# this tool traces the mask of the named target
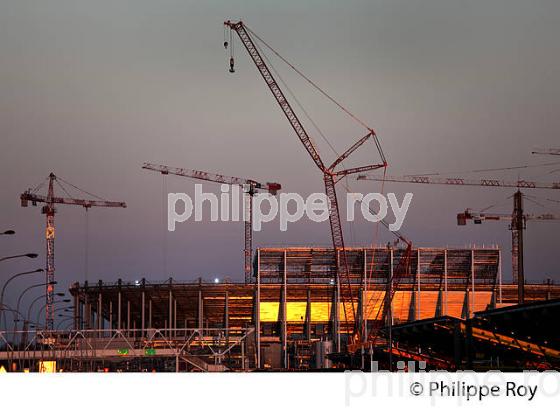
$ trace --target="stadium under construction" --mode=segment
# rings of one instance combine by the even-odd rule
[[[333,280],[339,258],[331,248],[259,248],[254,258],[252,279],[247,283],[166,281],[157,284],[143,278],[131,283],[121,281],[74,284],[70,290],[74,302],[69,329],[0,332],[0,361],[7,369],[36,371],[48,365],[62,371],[218,371],[368,369],[375,360],[381,368],[395,369],[395,363],[424,361],[431,369],[557,369],[560,363],[560,348],[557,328],[551,326],[560,311],[560,286],[552,284],[524,284],[525,304],[518,304],[518,284],[502,284],[501,253],[498,248],[413,248],[411,252],[401,248],[346,248],[349,277],[345,286]],[[401,269],[406,258],[408,269]]]

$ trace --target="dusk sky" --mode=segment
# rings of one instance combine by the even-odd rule
[[[1,263],[1,277],[44,266],[44,218],[39,207],[20,208],[19,194],[41,182],[52,172],[85,190],[111,200],[128,202],[128,209],[95,208],[89,211],[89,282],[140,279],[190,281],[199,277],[243,280],[243,227],[241,223],[185,222],[165,235],[163,191],[194,194],[194,180],[169,176],[164,187],[161,175],[140,169],[144,161],[281,183],[285,192],[310,193],[323,191],[322,177],[285,118],[239,41],[235,42],[236,74],[229,74],[229,54],[223,48],[223,21],[240,19],[289,60],[377,131],[389,163],[388,175],[440,172],[474,178],[493,176],[510,180],[521,178],[551,182],[560,180],[560,157],[531,155],[532,149],[560,147],[560,3],[556,0],[424,0],[303,1],[67,0],[0,0],[0,132],[2,144],[0,230],[15,229],[17,235],[0,237],[1,256],[25,252],[39,252],[38,260],[17,260]],[[401,232],[418,246],[499,245],[503,250],[505,281],[511,281],[511,234],[505,221],[457,227],[456,214],[468,207],[478,209],[499,203],[491,212],[511,213],[513,190],[386,184],[384,192],[415,193]],[[84,208],[60,205],[56,217],[55,265],[59,291],[75,281],[84,282],[86,222]],[[271,61],[339,153],[366,133],[271,55]],[[527,281],[560,280],[558,232],[559,222],[529,222],[526,233],[526,277]],[[276,221],[264,225],[264,231],[254,233],[254,246],[330,245],[329,225],[305,221],[280,232]],[[367,246],[394,238],[385,228],[361,221],[345,227],[347,246]],[[560,213],[560,196],[557,191],[534,190],[526,204],[527,213]],[[459,173],[468,170],[509,167],[545,163],[556,165],[487,173]],[[356,182],[355,177],[347,182],[354,192],[380,191],[380,183]],[[310,125],[309,131],[329,164],[335,156]],[[7,302],[14,303],[27,280],[11,284]],[[372,144],[356,157],[362,162],[378,159]],[[219,192],[219,185],[204,184],[206,192]]]

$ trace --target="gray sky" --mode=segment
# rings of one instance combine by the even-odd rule
[[[236,42],[236,74],[228,73],[228,55],[223,49],[223,20],[239,18],[377,131],[390,164],[389,174],[471,170],[555,161],[555,157],[531,157],[533,147],[559,147],[560,45],[560,2],[553,0],[443,0],[307,1],[255,1],[39,0],[0,0],[0,132],[2,144],[0,229],[16,228],[16,237],[1,237],[2,255],[32,250],[41,253],[41,260],[2,263],[1,276],[44,265],[44,217],[38,208],[20,208],[18,197],[23,190],[39,183],[52,171],[76,185],[109,199],[127,201],[128,209],[92,209],[89,214],[89,281],[142,278],[162,280],[172,276],[178,280],[219,277],[242,278],[243,226],[239,223],[184,223],[167,236],[167,273],[163,273],[163,239],[162,177],[139,168],[144,160],[282,183],[285,191],[306,194],[323,191],[322,178],[283,116],[240,43]],[[416,193],[402,231],[418,246],[498,244],[504,248],[504,278],[509,279],[510,233],[505,222],[457,228],[455,214],[467,207],[478,209],[496,203],[505,203],[495,211],[510,212],[510,190],[491,190],[387,185],[386,191]],[[84,277],[85,216],[82,208],[61,206],[57,215],[56,273],[62,288]],[[364,133],[276,60],[272,61],[338,151],[352,143]],[[526,234],[526,271],[528,280],[559,279],[557,223],[530,223]],[[305,222],[280,233],[276,222],[255,235],[255,245],[330,244],[328,225]],[[361,223],[346,227],[347,244],[365,245],[391,238],[382,228],[378,237],[372,224]],[[560,180],[559,166],[496,174],[506,179],[533,178],[545,181]],[[529,212],[560,212],[560,206],[544,199],[560,199],[555,191],[531,191],[547,209],[527,203]],[[194,183],[184,178],[167,178],[168,191],[194,193]],[[351,189],[365,192],[379,189],[379,185],[350,181]],[[327,163],[333,158],[323,141],[314,135]],[[24,281],[10,288],[16,296]]]

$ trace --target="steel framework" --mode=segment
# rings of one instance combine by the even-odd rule
[[[354,299],[349,281],[348,271],[343,232],[340,216],[335,184],[339,180],[345,176],[361,172],[369,171],[387,167],[387,163],[376,134],[374,130],[368,127],[368,133],[354,144],[335,160],[328,168],[323,161],[313,142],[269,69],[251,36],[247,27],[242,21],[235,22],[227,21],[223,24],[231,30],[235,31],[290,124],[315,164],[323,175],[326,195],[329,199],[329,220],[333,247],[339,258],[334,277],[337,284],[341,284],[341,275],[347,290],[346,294],[353,311]],[[353,168],[349,168],[337,171],[336,168],[370,138],[375,144],[382,162]],[[230,61],[230,72],[234,72],[233,67],[233,56]],[[340,351],[341,346],[337,344],[337,350]],[[357,334],[361,329],[356,329]],[[348,111],[343,109],[354,118]],[[342,299],[343,305],[346,300]]]
[[[223,363],[234,363],[231,356],[234,356],[237,370],[247,370],[250,361],[246,351],[247,345],[254,334],[254,328],[241,329],[234,333],[223,328],[170,328],[166,329],[148,329],[144,331],[136,329],[45,331],[32,331],[0,332],[0,361],[27,363],[55,360],[60,363],[71,362],[85,363],[90,362],[169,358],[175,359],[175,371],[179,371],[181,362],[196,371],[224,371],[233,370]],[[11,342],[19,339],[27,341],[23,343]],[[90,371],[96,370],[89,367]]]
[[[47,196],[40,195],[30,189],[24,192],[20,197],[22,206],[27,207],[30,201],[34,207],[38,203],[45,203],[42,209],[42,213],[46,215],[46,229],[45,233],[46,241],[46,308],[45,312],[46,316],[45,325],[47,330],[52,330],[54,323],[54,297],[55,269],[54,256],[55,234],[55,204],[75,205],[84,207],[86,210],[92,207],[115,207],[126,208],[125,202],[117,202],[101,200],[92,200],[58,197],[54,195],[54,183],[57,182],[57,176],[50,172],[48,179],[48,191]]]

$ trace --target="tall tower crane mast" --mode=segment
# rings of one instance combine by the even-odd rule
[[[466,225],[466,220],[471,220],[476,224],[480,224],[484,221],[510,221],[509,229],[512,231],[512,268],[513,282],[518,284],[518,302],[523,304],[525,299],[524,284],[525,279],[524,272],[524,264],[523,260],[524,254],[524,236],[523,232],[526,228],[526,221],[560,221],[560,215],[548,214],[523,214],[523,195],[520,190],[513,195],[514,203],[513,214],[501,214],[478,212],[468,209],[461,213],[457,214],[457,221],[458,225],[462,226]]]
[[[290,124],[293,129],[317,167],[323,175],[323,179],[326,194],[329,199],[329,218],[333,247],[337,260],[336,285],[339,286],[341,282],[341,276],[345,283],[354,318],[356,314],[350,282],[341,221],[335,185],[340,179],[347,175],[374,170],[387,167],[387,162],[381,148],[375,131],[368,127],[308,79],[305,79],[345,112],[367,129],[367,134],[359,140],[335,160],[330,166],[326,166],[308,133],[288,101],[261,54],[252,37],[259,39],[242,21],[234,22],[227,20],[223,25],[231,31],[235,31]],[[339,165],[368,140],[372,140],[376,146],[381,162],[374,164],[370,164],[359,167],[336,170]],[[230,59],[230,72],[235,72],[233,54]],[[302,75],[295,67],[291,66],[298,74]],[[338,334],[338,329],[333,329],[333,334]],[[337,350],[340,351],[341,346],[337,342]],[[227,48],[227,40],[223,45]],[[343,312],[346,316],[346,307]],[[341,299],[344,306],[345,300]],[[355,335],[359,330],[355,329]]]
[[[244,222],[245,226],[244,233],[245,242],[244,251],[244,268],[245,282],[249,283],[251,279],[252,251],[252,223],[253,219],[252,202],[252,198],[258,191],[267,191],[274,196],[281,188],[281,184],[273,182],[262,183],[251,179],[247,179],[210,173],[202,171],[181,168],[167,167],[169,166],[148,163],[144,163],[142,167],[144,169],[159,172],[164,175],[171,174],[200,180],[220,183],[230,185],[238,185],[242,187],[248,195],[245,199],[245,208]]]
[[[57,211],[55,204],[75,205],[84,207],[86,210],[92,207],[115,207],[126,208],[126,202],[116,202],[103,200],[100,198],[96,200],[78,199],[70,197],[63,197],[55,196],[54,189],[54,184],[63,181],[51,172],[48,177],[48,187],[47,196],[35,193],[42,184],[34,190],[29,189],[20,195],[21,203],[21,207],[27,207],[29,202],[35,207],[38,203],[43,203],[42,212],[46,217],[46,229],[45,233],[46,241],[46,306],[45,313],[46,315],[45,326],[47,330],[53,330],[54,324],[54,285],[55,281],[54,277],[55,273],[54,253],[55,233],[55,214]],[[67,193],[66,189],[61,185],[59,186]],[[73,187],[79,189],[71,184],[67,183]]]

